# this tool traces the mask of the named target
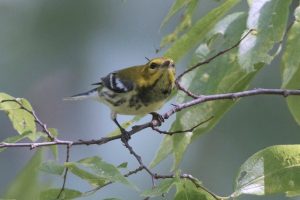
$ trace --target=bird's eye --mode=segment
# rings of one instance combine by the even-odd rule
[[[160,65],[156,63],[151,63],[150,66],[151,69],[154,69],[159,67]]]

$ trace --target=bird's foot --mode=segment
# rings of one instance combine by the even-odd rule
[[[161,125],[164,121],[164,120],[163,116],[158,113],[154,112],[150,112],[152,113],[148,113],[152,115],[152,122],[157,123],[156,126],[161,126]]]

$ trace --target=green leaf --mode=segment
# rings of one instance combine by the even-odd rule
[[[212,195],[205,191],[199,188],[195,188],[197,187],[190,181],[186,180],[180,180],[176,185],[177,190],[175,195],[174,200],[197,200],[195,199],[204,200],[217,200]]]
[[[179,134],[175,134],[173,137],[173,145],[174,161],[172,171],[174,171],[179,164],[183,157],[183,155],[186,149],[190,143],[192,138],[193,134],[192,132],[188,132],[181,135]]]
[[[284,193],[294,195],[300,195],[299,190],[300,192],[300,145],[275,145],[262,150],[256,153],[249,158],[247,160],[241,167],[235,181],[235,191],[232,196],[236,197],[242,194],[264,195],[271,194]]]
[[[100,187],[106,184],[109,180],[100,176],[96,174],[94,174],[80,168],[77,163],[67,162],[69,163],[65,163],[65,165],[70,171],[71,172],[75,175],[79,177],[84,180],[85,180],[90,184],[95,187]]]
[[[256,34],[252,34],[245,40],[240,44],[239,49],[239,61],[242,68],[247,71],[255,71],[255,65],[259,63],[265,63],[269,64],[277,53],[271,56],[270,52],[276,43],[281,41],[284,35],[288,17],[289,13],[289,7],[292,1],[293,0],[249,0],[248,2],[250,7],[249,14],[247,22],[247,27],[250,29],[254,29]]]
[[[154,158],[151,162],[150,164],[150,168],[152,168],[154,167],[167,157],[168,155],[172,153],[173,147],[173,140],[172,136],[170,136],[166,135],[161,143],[159,148]]]
[[[61,195],[60,196],[59,200],[74,199],[82,196],[82,194],[81,192],[76,190],[70,189],[65,188]],[[42,192],[39,199],[44,200],[55,200],[58,195],[61,189],[59,188],[53,188]]]
[[[209,12],[208,14],[196,22],[196,24],[186,33],[177,40],[167,51],[164,56],[166,57],[170,57],[176,61],[178,61],[183,55],[187,54],[189,50],[196,47],[204,38],[205,36],[222,17],[234,6],[241,1],[239,0],[227,0],[222,4],[218,7]]]
[[[41,171],[51,174],[58,175],[62,175],[64,171],[64,166],[60,164],[56,161],[52,160],[48,160],[50,161],[47,161],[41,164],[40,169]]]
[[[237,49],[234,49],[217,58],[212,62],[197,69],[189,73],[182,78],[181,83],[189,90],[196,94],[214,94],[246,90],[250,82],[262,65],[257,65],[257,71],[251,72],[247,72],[241,69],[237,59]],[[191,139],[189,134],[177,134],[173,136],[173,142],[170,142],[170,136],[165,136],[163,143],[164,144],[166,139],[168,141],[168,145],[161,146],[159,151],[156,155],[154,164],[156,164],[167,156],[166,152],[174,154],[174,158],[173,170],[177,167],[190,141],[195,140],[197,136],[211,129],[236,102],[231,100],[225,100],[223,101],[211,101],[183,110],[176,114],[176,119],[171,128],[171,131],[182,130],[187,130],[208,119],[213,116],[215,117],[206,123],[196,128],[193,133]],[[239,41],[245,29],[246,21],[247,16],[243,13],[234,13],[229,15],[219,22],[210,32],[206,38],[207,43],[201,44],[196,51],[193,59],[193,63],[197,63],[203,61],[222,50],[231,47]],[[181,92],[178,92],[177,97],[177,102],[180,103],[185,102],[191,99]],[[179,149],[177,144],[181,144]]]
[[[145,116],[145,115],[138,115],[134,117],[132,117],[134,118],[121,124],[121,126],[125,129],[132,125],[133,123],[137,122]],[[115,136],[120,135],[120,130],[117,126],[116,129],[112,132],[107,135],[108,137],[112,137]]]
[[[54,159],[58,159],[58,145],[53,145],[51,146],[50,147],[51,151],[54,157]],[[53,137],[55,137],[55,138],[59,135],[57,129],[53,128],[48,128],[48,129]],[[49,140],[48,136],[47,139],[48,140]]]
[[[118,168],[127,168],[128,164],[128,162],[125,162],[121,163],[121,164],[116,167]]]
[[[20,104],[25,108],[29,110],[30,111],[32,111],[32,108],[30,104],[26,99],[18,98],[17,99],[9,95],[4,93],[0,93],[0,110],[2,110],[6,112],[15,130],[21,135],[25,133],[30,132],[35,133],[36,131],[36,126],[35,121],[33,116],[25,110],[20,108]],[[37,139],[33,134],[29,138],[34,141]],[[9,101],[5,101],[7,100],[14,100],[18,102]]]
[[[287,42],[286,44],[286,48],[283,55],[282,62],[282,87],[289,89],[300,89],[300,61],[299,57],[300,47],[300,5],[295,11],[295,20],[288,34]],[[295,96],[291,96],[287,98],[287,102],[289,109],[297,123],[300,125],[300,97]]]
[[[178,24],[173,32],[163,37],[162,41],[161,39],[160,49],[173,42],[176,40],[177,40],[179,34],[184,31],[191,27],[192,23],[192,15],[196,8],[199,1],[200,0],[189,0],[186,7],[187,7],[184,13],[181,17],[181,20],[179,24]]]
[[[173,4],[168,13],[164,19],[161,24],[161,28],[162,27],[169,21],[172,16],[173,16],[181,9],[191,1],[192,0],[176,0]]]
[[[38,199],[39,193],[41,186],[38,181],[39,167],[42,162],[43,158],[43,151],[39,148],[27,164],[17,176],[11,184],[9,188],[6,193],[5,198],[27,200]]]
[[[101,158],[94,156],[95,157],[91,157],[83,159],[73,164],[80,166],[86,167],[93,171],[93,173],[97,176],[102,178],[108,181],[117,182],[121,183],[130,187],[137,189],[136,186],[135,186],[131,183],[122,175],[118,169],[118,168],[111,164],[104,162]]]
[[[160,182],[157,186],[151,189],[147,190],[145,190],[142,194],[142,196],[147,197],[153,197],[160,196],[168,192],[175,183],[176,183],[177,179],[178,178],[171,178],[169,179],[165,179]]]

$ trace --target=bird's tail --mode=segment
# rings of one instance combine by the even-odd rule
[[[97,99],[99,97],[98,94],[98,88],[95,88],[91,90],[86,92],[74,95],[69,97],[66,97],[62,100],[77,100],[92,99]]]

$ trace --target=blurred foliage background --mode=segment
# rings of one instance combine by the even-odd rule
[[[163,55],[154,53],[162,37],[173,29],[180,17],[176,17],[163,29],[159,30],[161,22],[172,4],[172,0],[153,0],[149,1],[129,0],[125,1],[117,0],[66,0],[62,1],[56,0],[49,1],[43,0],[0,0],[0,91],[19,97],[24,97],[30,101],[39,117],[50,127],[57,128],[62,139],[74,140],[100,138],[116,128],[111,121],[108,108],[95,102],[63,102],[61,98],[89,89],[89,84],[98,81],[100,77],[114,70],[146,62],[145,56],[150,58]],[[258,96],[241,99],[225,116],[215,128],[190,145],[181,164],[182,171],[193,175],[201,180],[207,188],[221,195],[227,195],[231,193],[234,178],[240,165],[251,155],[261,149],[274,144],[290,144],[299,143],[300,137],[299,128],[288,111],[284,98],[275,96]],[[136,162],[119,140],[102,146],[72,147],[71,162],[88,156],[99,155],[106,161],[116,165],[125,161],[129,161],[129,168],[135,168]],[[36,150],[31,151],[25,148],[12,148],[0,153],[0,198],[4,195],[11,182]],[[135,135],[131,140],[131,144],[147,163],[151,161],[163,137],[148,130]],[[275,60],[262,70],[252,83],[250,88],[260,87],[267,88],[279,88],[281,84],[279,63]],[[124,199],[139,199],[138,194],[120,184],[112,184],[92,196],[83,199],[96,199],[114,196]],[[15,134],[11,124],[4,113],[0,113],[0,141]],[[146,173],[130,177],[141,188],[151,188],[151,180]],[[67,186],[83,191],[91,189],[88,185],[69,174]],[[201,1],[196,16],[201,16],[217,5],[219,1]],[[168,159],[154,169],[162,174],[169,171],[172,161]],[[48,185],[52,184],[60,186],[63,181],[46,176],[41,179]],[[188,64],[187,59],[176,64],[179,72]],[[252,197],[246,196],[239,199],[276,199],[273,197]],[[246,1],[234,9],[234,11],[247,9]],[[60,161],[65,161],[65,149],[60,149]],[[172,119],[162,127],[167,129]],[[122,122],[130,117],[120,117]],[[165,110],[172,106],[166,105]],[[283,195],[276,198],[283,199]]]

